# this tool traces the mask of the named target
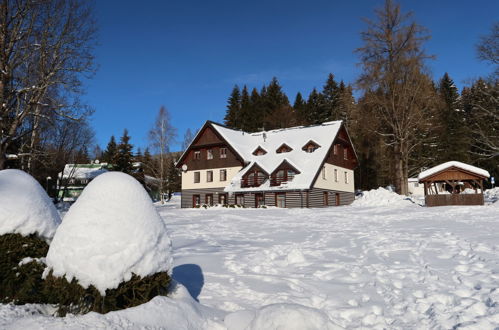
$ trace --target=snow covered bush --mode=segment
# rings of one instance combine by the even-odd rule
[[[43,295],[43,284],[42,275],[44,267],[43,261],[49,248],[47,243],[51,240],[60,221],[58,213],[47,194],[35,179],[23,171],[10,169],[0,171],[0,302],[12,302],[16,304],[35,303],[43,303],[48,302]]]
[[[387,189],[380,187],[381,188],[364,191],[362,195],[356,198],[356,200],[351,204],[354,206],[401,206],[414,205],[412,200],[406,196],[400,195]]]
[[[59,314],[94,311],[103,313],[142,304],[158,294],[165,294],[170,281],[170,272],[172,268],[171,243],[164,224],[153,205],[149,196],[140,183],[130,176],[119,172],[109,172],[99,176],[88,185],[66,214],[50,246],[46,259],[47,267],[45,271],[47,285],[60,303]]]

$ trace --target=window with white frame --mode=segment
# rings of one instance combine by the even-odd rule
[[[348,150],[346,147],[343,151],[343,156],[346,161],[348,158]]]
[[[334,169],[334,178],[335,182],[338,182],[338,170],[336,169]]]
[[[207,149],[207,159],[209,160],[213,159],[213,150],[211,149]]]
[[[333,151],[334,155],[337,155],[338,153],[338,148],[339,150],[338,145],[339,144],[334,144]]]
[[[220,158],[227,158],[227,148],[220,148]]]
[[[348,184],[348,174],[345,170],[344,175],[345,184]]]
[[[326,168],[327,167],[323,166],[322,171],[322,179],[326,180]]]
[[[213,171],[209,170],[208,172],[207,170],[207,182],[213,182]]]
[[[194,172],[194,183],[199,183],[200,181],[200,172]]]
[[[220,172],[220,181],[226,181],[227,179],[227,173],[226,169],[221,169]]]
[[[201,158],[200,156],[201,152],[199,151],[194,151],[194,158],[195,160],[199,160]]]

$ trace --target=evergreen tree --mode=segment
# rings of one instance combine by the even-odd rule
[[[465,113],[460,104],[460,96],[454,82],[446,72],[441,79],[438,86],[438,94],[441,100],[440,113],[440,120],[442,127],[442,132],[439,143],[439,153],[438,163],[455,160],[465,162],[469,162],[469,146],[470,142],[468,136],[469,136],[468,125],[466,125],[466,118]]]
[[[112,135],[109,142],[108,143],[106,148],[102,155],[102,161],[110,164],[114,161],[117,151],[117,146],[114,135]]]
[[[295,98],[294,104],[293,106],[296,116],[297,124],[300,125],[305,125],[306,123],[306,113],[305,115],[306,109],[306,102],[303,98],[301,93],[299,92],[298,92]]]
[[[355,99],[353,95],[352,87],[349,85],[345,85],[343,81],[341,81],[338,88],[338,102],[336,114],[336,117],[331,120],[343,120],[348,128],[349,122],[353,112],[356,105],[355,103]]]
[[[262,100],[261,96],[256,88],[253,88],[250,98],[250,105],[249,107],[251,110],[252,117],[249,124],[247,124],[247,128],[249,132],[253,132],[259,130],[259,128],[263,127],[263,120],[262,105],[261,107]]]
[[[251,131],[254,129],[253,108],[251,102],[249,93],[246,85],[244,85],[241,95],[241,103],[239,116],[240,122],[240,128],[244,131]]]
[[[314,88],[309,95],[306,106],[305,117],[305,121],[307,125],[311,125],[323,123],[323,122],[327,121],[327,113],[324,104],[324,96],[320,93]]]
[[[143,155],[140,147],[139,147],[134,157],[134,159],[135,161],[143,163]]]
[[[274,116],[274,112],[280,111],[281,113],[282,109],[289,109],[289,101],[287,97],[283,91],[276,77],[273,77],[270,83],[266,89],[266,92],[261,94],[263,102],[262,101],[263,109],[263,125],[264,129],[268,130],[284,126],[280,123],[275,121],[276,116]]]
[[[337,120],[342,119],[339,113],[340,99],[340,88],[334,78],[334,75],[330,73],[326,82],[326,83],[323,87],[322,95],[323,95],[324,108],[325,114],[321,117],[323,117],[325,121]]]
[[[120,171],[128,174],[132,173],[132,168],[133,152],[132,154],[133,146],[129,143],[130,137],[127,129],[125,129],[122,137],[120,138],[120,142],[117,148],[117,152],[114,158],[114,163],[116,171]]]
[[[153,167],[156,165],[153,163],[153,159],[148,147],[145,148],[143,158],[144,169],[144,173],[147,175],[152,176],[153,174]]]
[[[241,103],[241,95],[239,87],[236,84],[233,89],[229,98],[225,117],[224,118],[224,123],[227,127],[234,128],[240,128],[240,124],[238,118],[240,113]]]

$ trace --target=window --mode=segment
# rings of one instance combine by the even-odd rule
[[[344,174],[345,184],[348,184],[348,174],[345,170]]]
[[[326,180],[326,168],[327,167],[323,166],[322,171],[322,179]]]
[[[213,150],[211,149],[207,149],[207,160],[209,160],[213,159]]]
[[[200,158],[200,156],[201,152],[199,151],[194,151],[194,158],[195,160],[199,160]]]
[[[212,206],[213,204],[213,195],[211,194],[206,194],[205,197],[205,204]]]
[[[276,151],[276,153],[284,153],[289,152],[293,150],[292,148],[285,144],[282,144]]]
[[[200,205],[200,195],[193,195],[193,205],[191,206],[195,207]]]
[[[328,206],[329,205],[328,196],[328,192],[323,192],[323,200],[324,206]]]
[[[207,170],[207,182],[213,182],[213,171],[209,170],[208,172]]]
[[[227,148],[220,148],[220,158],[227,158]]]
[[[286,197],[285,193],[276,193],[276,206],[281,208],[285,208],[286,206]]]
[[[219,194],[219,204],[223,205],[227,205],[227,194]]]
[[[346,147],[343,151],[343,156],[346,161],[348,158],[348,150]]]
[[[194,183],[199,183],[200,181],[200,172],[194,172]]]
[[[316,147],[312,145],[309,145],[307,148],[307,152],[310,153],[314,152],[316,149]]]
[[[264,155],[267,153],[264,149],[259,146],[258,148],[254,150],[252,154],[257,156]]]
[[[335,144],[334,147],[334,151],[333,149],[334,155],[337,155],[338,153],[338,148],[339,150],[338,145],[339,144]]]
[[[220,172],[220,181],[226,181],[227,179],[227,174],[226,169],[221,169]]]
[[[237,205],[244,205],[244,194],[236,194],[235,198],[236,204]]]
[[[336,169],[334,169],[334,176],[335,182],[338,182],[338,170]]]

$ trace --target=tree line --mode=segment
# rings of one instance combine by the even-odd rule
[[[401,194],[408,194],[408,177],[416,176],[420,171],[447,161],[457,160],[486,168],[494,176],[499,176],[499,32],[499,22],[494,25],[490,34],[480,39],[477,49],[479,59],[495,65],[495,71],[490,76],[478,78],[459,92],[448,72],[435,82],[426,64],[435,57],[426,52],[424,46],[430,36],[428,30],[414,21],[410,13],[403,13],[397,3],[387,0],[382,8],[375,10],[375,19],[366,20],[366,28],[361,34],[363,45],[354,51],[360,58],[361,74],[352,85],[335,81],[334,75],[330,73],[321,91],[313,89],[306,100],[299,92],[291,106],[276,77],[258,91],[255,87],[249,92],[247,85],[241,89],[236,85],[229,96],[224,122],[228,127],[251,132],[302,125],[312,125],[333,120],[344,120],[352,138],[360,163],[355,175],[358,188],[367,189],[391,185]],[[354,98],[352,92],[354,88],[359,92],[358,99]]]

